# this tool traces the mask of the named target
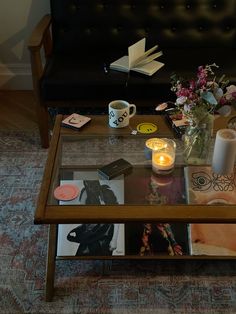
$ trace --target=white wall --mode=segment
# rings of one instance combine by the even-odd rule
[[[0,89],[32,89],[30,62],[29,52],[27,48],[28,39],[34,27],[43,15],[50,12],[49,0],[0,0]]]

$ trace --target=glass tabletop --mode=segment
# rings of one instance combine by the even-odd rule
[[[194,197],[197,192],[206,195],[217,186],[228,195],[235,191],[235,172],[232,176],[220,178],[209,174],[214,143],[214,137],[210,145],[208,159],[205,165],[196,168],[185,164],[183,158],[183,142],[179,139],[174,138],[176,145],[176,153],[173,171],[164,175],[157,174],[153,169],[149,150],[147,151],[146,141],[151,138],[173,138],[173,133],[166,125],[161,117],[151,116],[136,116],[132,119],[130,128],[116,129],[108,128],[106,117],[98,116],[93,116],[88,128],[84,128],[78,132],[66,129],[61,127],[62,116],[57,118],[50,147],[46,166],[38,200],[35,216],[35,223],[63,223],[125,221],[164,221],[187,222],[236,222],[235,197],[230,201],[225,199],[220,195],[213,195],[211,199],[203,198],[200,202],[198,197]],[[99,172],[101,168],[121,158],[132,165],[129,170],[116,175],[109,180]],[[131,130],[144,120],[158,125],[160,131],[153,134],[144,134],[131,135]],[[64,190],[66,184],[66,193],[70,194],[65,197],[60,195],[60,189]],[[224,191],[233,186],[233,192]],[[197,185],[193,190],[192,184]]]
[[[175,165],[172,171],[167,174],[158,174],[153,171],[150,151],[146,145],[146,141],[153,137],[149,136],[108,136],[67,136],[63,135],[60,140],[57,159],[48,202],[49,205],[103,205],[130,204],[143,205],[186,204],[188,196],[186,185],[187,176],[184,168],[186,167],[183,157],[183,142],[179,139],[174,139],[176,144]],[[122,158],[131,164],[130,170],[120,174],[109,180],[100,173],[99,169]],[[77,195],[72,194],[71,199],[64,200],[63,198],[55,197],[55,188],[70,184],[76,186],[77,190]],[[212,146],[209,150],[208,164],[210,163],[212,152]]]

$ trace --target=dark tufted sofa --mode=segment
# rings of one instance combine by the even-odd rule
[[[232,82],[236,82],[236,59],[235,55],[236,39],[236,1],[228,0],[131,0],[51,0],[51,14],[44,17],[37,25],[30,38],[29,45],[31,56],[33,82],[37,103],[38,119],[43,148],[48,146],[48,107],[64,107],[75,106],[80,113],[87,108],[92,108],[92,112],[96,112],[97,107],[105,108],[110,100],[123,99],[136,103],[139,110],[152,108],[159,102],[173,97],[170,91],[170,76],[173,71],[189,77],[193,76],[198,65],[216,62],[220,67],[220,73],[226,73]],[[148,77],[135,73],[126,74],[108,69],[109,63],[128,53],[127,47],[146,36],[147,49],[158,44],[164,55],[158,59],[166,64],[153,77]],[[43,46],[46,59],[45,66],[42,61],[40,51]],[[104,72],[104,67],[109,70]]]

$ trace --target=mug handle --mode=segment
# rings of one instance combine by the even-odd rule
[[[129,104],[129,118],[132,118],[136,113],[136,105],[134,104]],[[132,107],[132,113],[130,113],[131,109]]]

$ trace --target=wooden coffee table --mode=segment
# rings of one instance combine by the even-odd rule
[[[236,223],[236,211],[234,205],[193,205],[179,204],[151,205],[141,201],[133,202],[124,201],[124,204],[112,205],[71,205],[61,204],[54,196],[53,192],[63,179],[73,179],[73,175],[78,169],[83,170],[92,169],[96,171],[98,167],[120,158],[128,160],[131,164],[151,173],[150,161],[144,155],[145,140],[152,137],[173,137],[173,132],[166,123],[162,116],[136,116],[130,120],[130,126],[122,129],[113,129],[108,126],[108,116],[91,116],[92,120],[79,131],[68,129],[60,126],[63,116],[58,115],[56,119],[46,165],[35,214],[35,224],[49,224],[48,260],[47,264],[46,287],[46,301],[52,300],[54,287],[55,262],[58,257],[56,252],[57,242],[57,224],[102,223],[114,222],[118,223],[137,222],[181,222]],[[131,135],[132,130],[136,130],[137,124],[148,122],[158,125],[156,133]],[[151,258],[176,258],[180,259],[203,258],[219,258],[219,256],[176,256],[158,255]],[[177,155],[176,166],[180,167],[184,164],[181,159],[182,154],[180,142],[177,141]],[[217,119],[216,124],[216,129],[225,127],[227,119]],[[148,258],[146,257],[125,255],[116,258]],[[117,257],[111,256],[96,256],[91,258],[100,258],[112,259]],[[83,257],[72,256],[73,259]]]

